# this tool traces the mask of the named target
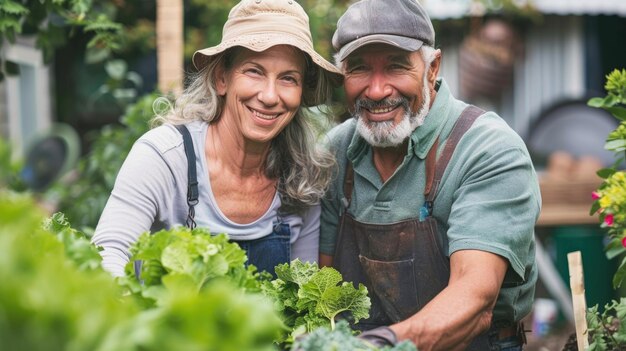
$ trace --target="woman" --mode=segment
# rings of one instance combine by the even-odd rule
[[[174,110],[156,119],[166,123],[148,132],[136,142],[118,175],[114,188],[97,226],[93,242],[102,247],[103,267],[117,277],[124,274],[124,267],[129,260],[129,247],[142,232],[186,224],[207,227],[212,233],[226,233],[247,251],[248,262],[273,274],[275,265],[297,258],[308,261],[317,261],[319,229],[319,201],[329,181],[332,157],[315,149],[315,137],[301,108],[324,103],[330,96],[332,85],[340,83],[341,77],[338,70],[313,50],[307,14],[294,0],[243,0],[230,11],[220,45],[197,51],[192,60],[200,73],[177,100]],[[186,154],[180,124],[189,131],[191,144],[186,148],[194,150],[196,160],[188,166],[188,160],[194,157]],[[188,185],[193,185],[194,176],[198,183],[198,200],[188,203]]]

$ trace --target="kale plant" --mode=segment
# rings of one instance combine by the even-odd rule
[[[292,347],[292,351],[341,351],[345,350],[360,351],[417,351],[416,347],[408,341],[404,341],[392,347],[385,347],[380,349],[364,340],[357,338],[353,333],[346,320],[342,320],[337,323],[334,330],[330,330],[326,328],[319,328],[311,333],[296,340]]]
[[[286,324],[292,331],[291,335],[285,335],[281,342],[291,343],[298,335],[310,332],[318,328],[323,327],[334,329],[336,316],[343,312],[348,313],[352,319],[356,323],[361,319],[369,317],[370,300],[367,294],[367,288],[360,283],[357,289],[351,282],[342,282],[342,275],[336,270],[329,267],[318,268],[316,264],[302,262],[297,259],[288,264],[283,264],[275,267],[277,278],[271,282],[265,281],[262,286],[263,292],[274,300],[276,309],[282,313]]]

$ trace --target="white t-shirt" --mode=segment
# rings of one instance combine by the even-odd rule
[[[135,143],[118,174],[113,190],[99,221],[92,240],[94,244],[102,247],[103,268],[116,276],[124,275],[124,268],[130,257],[129,246],[136,241],[141,233],[179,226],[184,226],[188,214],[187,195],[187,160],[185,155],[182,135],[171,125],[166,124],[149,131]],[[208,175],[208,167],[204,153],[204,144],[209,125],[203,121],[186,124],[194,144],[199,195],[199,202],[195,207],[195,220],[198,226],[207,228],[213,233],[227,233],[231,239],[239,241],[257,239],[272,233],[273,227],[279,219],[278,211],[281,205],[280,195],[276,193],[272,202],[266,213],[254,222],[246,224],[239,224],[231,221],[219,210],[212,192]],[[317,262],[319,243],[319,223],[320,205],[309,207],[303,216],[281,214],[280,221],[289,224],[291,233],[291,259],[299,258],[304,261]]]

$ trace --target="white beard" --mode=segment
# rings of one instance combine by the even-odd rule
[[[357,132],[371,145],[375,147],[392,147],[402,144],[412,134],[415,129],[423,124],[426,116],[429,112],[430,104],[430,92],[427,80],[427,76],[425,71],[423,81],[423,103],[419,110],[414,114],[411,113],[408,103],[404,98],[405,113],[403,119],[395,125],[393,121],[374,122],[366,121],[361,114],[362,109],[357,106],[352,116],[357,120]]]

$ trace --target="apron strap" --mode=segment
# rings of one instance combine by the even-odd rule
[[[436,159],[436,155],[439,143],[439,138],[438,136],[434,143],[431,147],[427,155],[426,160],[426,181],[424,193],[426,199],[428,195],[431,191],[434,179],[435,173]]]
[[[345,200],[343,204],[344,206],[344,211],[348,211],[347,210],[351,202],[351,198],[354,182],[354,172],[352,162],[349,160],[347,160],[345,173],[343,189],[344,193],[344,197],[343,200]]]
[[[199,195],[196,168],[196,157],[191,136],[185,125],[175,125],[175,127],[181,134],[183,138],[185,154],[188,162],[188,170],[187,168],[188,180],[187,201],[189,208],[186,222],[187,228],[193,229],[196,227],[194,206],[198,204],[198,197]]]
[[[426,200],[432,202],[436,195],[439,184],[450,160],[458,143],[467,130],[471,127],[476,119],[480,116],[485,113],[485,111],[473,105],[468,105],[463,111],[457,120],[449,137],[447,138],[445,147],[440,156],[437,160],[434,174],[433,184],[427,184],[425,191]],[[431,155],[432,149],[437,147],[438,142],[431,149],[427,157]],[[433,171],[427,170],[427,174]]]

